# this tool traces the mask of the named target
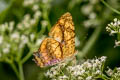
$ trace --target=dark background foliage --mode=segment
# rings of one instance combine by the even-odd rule
[[[49,15],[48,17],[51,25],[54,25],[60,16],[66,12],[70,12],[72,15],[75,26],[75,28],[76,38],[77,36],[80,42],[80,45],[76,47],[76,50],[81,51],[83,51],[86,45],[90,45],[87,43],[93,34],[96,34],[93,32],[97,29],[98,29],[97,37],[94,42],[92,46],[90,46],[90,48],[86,53],[86,54],[83,58],[87,59],[89,58],[93,58],[96,56],[107,56],[107,61],[106,66],[108,66],[112,68],[120,66],[120,47],[118,47],[114,48],[116,37],[114,36],[110,37],[108,32],[106,32],[105,28],[109,22],[110,23],[115,17],[119,18],[120,15],[112,11],[107,7],[99,0],[92,0],[92,1],[96,1],[96,3],[92,3],[91,4],[91,0],[52,0],[51,4],[51,8],[49,10]],[[8,22],[13,20],[17,23],[21,21],[24,15],[27,13],[33,14],[32,11],[29,10],[29,8],[25,8],[22,6],[23,0],[0,0],[0,23]],[[25,78],[25,80],[43,80],[47,79],[43,76],[45,71],[48,69],[44,68],[40,68],[32,61],[33,55],[23,66]],[[17,78],[15,75],[15,74],[9,65],[3,62],[0,62],[0,80],[17,80]],[[107,3],[112,7],[118,10],[120,10],[120,1],[118,0],[106,0]],[[89,15],[93,12],[94,12],[96,16],[95,19],[88,23],[92,23],[92,24],[86,27],[85,26],[86,23],[84,23],[85,21],[90,20]],[[87,13],[88,14],[84,13],[85,9],[89,10],[89,7],[85,7],[89,5],[90,6],[92,6],[92,10]],[[47,28],[46,31],[44,34],[45,35],[49,34]],[[37,27],[39,25],[38,23]],[[79,54],[80,55],[83,53]],[[40,3],[39,5],[41,5]]]

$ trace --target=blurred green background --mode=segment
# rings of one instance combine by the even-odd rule
[[[89,58],[93,58],[96,56],[107,56],[107,61],[106,66],[108,66],[111,68],[118,67],[120,64],[120,47],[118,47],[114,48],[116,37],[117,36],[109,36],[109,35],[108,31],[107,33],[105,27],[115,18],[120,18],[120,15],[119,15],[111,10],[102,3],[101,0],[0,0],[0,24],[2,24],[6,22],[15,21],[15,26],[20,22],[22,21],[25,14],[29,14],[32,16],[34,15],[34,11],[32,10],[32,6],[35,4],[39,5],[39,10],[40,10],[42,14],[40,19],[38,19],[38,23],[34,26],[38,26],[41,28],[38,28],[40,32],[42,30],[41,25],[41,21],[44,20],[48,21],[48,23],[43,34],[41,35],[46,35],[47,37],[50,27],[53,26],[61,15],[67,12],[70,12],[73,18],[73,19],[75,26],[75,31],[77,40],[76,43],[76,50],[81,51],[83,51],[85,54],[83,58],[87,59]],[[48,69],[44,68],[41,68],[39,67],[32,61],[33,57],[32,55],[23,65],[23,68],[25,80],[45,80],[47,79],[43,76],[45,71]],[[13,70],[10,66],[10,65],[3,61],[1,61],[0,64],[0,80],[18,80]],[[105,0],[110,6],[118,10],[120,10],[120,1],[118,0]],[[24,4],[25,2],[26,1],[31,1],[31,5]],[[86,48],[84,51],[84,49],[87,45],[89,46],[90,44],[90,50],[89,48],[86,52]],[[89,41],[92,36],[93,42],[88,42]],[[78,54],[81,55],[83,54],[79,52]],[[38,1],[37,3],[33,3],[36,1]],[[25,56],[26,54],[24,51],[25,55],[22,56]],[[16,64],[18,63],[15,63],[16,67],[17,66]],[[2,45],[0,45],[0,46],[4,46]]]

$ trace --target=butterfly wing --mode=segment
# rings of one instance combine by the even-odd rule
[[[73,55],[75,52],[75,33],[74,24],[73,23],[71,14],[67,12],[68,13],[66,13],[60,17],[60,18],[56,24],[54,26],[49,33],[49,36],[55,39],[55,40],[59,40],[57,41],[61,42],[62,47],[63,57],[65,57]]]
[[[34,59],[37,64],[41,67],[47,66],[49,65],[53,65],[57,63],[66,59],[66,57],[71,57],[74,53],[75,55],[75,32],[74,25],[72,19],[72,17],[70,13],[65,13],[65,14],[61,16],[57,23],[53,26],[49,33],[49,36],[52,38],[47,38],[43,40],[38,51],[34,53],[35,59]]]
[[[54,25],[51,29],[49,33],[49,36],[54,39],[60,42],[63,40],[63,32],[60,25],[58,23]]]
[[[34,58],[35,62],[39,65],[38,66],[42,67],[50,65],[53,65],[57,63],[62,59],[62,55],[60,43],[57,41],[51,38],[47,38],[43,40],[38,51],[34,53],[35,59]]]

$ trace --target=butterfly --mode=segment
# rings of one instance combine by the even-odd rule
[[[68,12],[64,14],[63,14],[57,22],[51,29],[49,33],[49,37],[44,39],[40,45],[40,47],[37,52],[34,53],[33,56],[34,54],[34,58],[35,64],[36,62],[38,66],[42,67],[54,65],[62,61],[63,61],[69,57],[72,58],[75,53],[75,30],[74,25],[71,14]]]

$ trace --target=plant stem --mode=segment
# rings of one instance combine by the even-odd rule
[[[97,27],[88,41],[84,47],[81,53],[81,56],[80,57],[84,57],[90,50],[93,46],[97,40],[103,27]],[[77,56],[79,57],[79,55]]]
[[[28,54],[21,60],[21,64],[24,64],[33,54],[33,53],[36,49],[36,47],[32,46],[31,42],[30,44],[29,42],[28,46],[32,47],[31,46],[33,47],[31,48],[30,49],[30,50]]]
[[[30,51],[21,61],[22,65],[23,64],[32,56],[32,52]]]
[[[12,59],[7,58],[6,57],[5,62],[9,64],[15,73],[18,78],[20,79],[18,70],[17,69],[17,68],[14,63]]]
[[[18,69],[17,71],[17,69],[14,63],[9,63],[16,75],[20,80]]]
[[[20,80],[24,80],[24,75],[23,70],[23,66],[20,61],[18,64],[20,76]]]
[[[117,10],[113,8],[109,5],[103,0],[101,0],[102,3],[114,12],[120,15],[120,11]]]
[[[45,9],[43,9],[43,15],[44,13],[43,17],[45,21],[46,20],[48,23],[47,27],[48,31],[50,31],[51,25],[48,17],[49,15],[48,16],[49,12]]]
[[[41,37],[46,30],[46,27],[42,26],[42,28],[38,34],[36,34],[36,38]]]
[[[107,76],[103,74],[100,76],[98,76],[104,80],[109,80],[111,79],[107,77]]]

